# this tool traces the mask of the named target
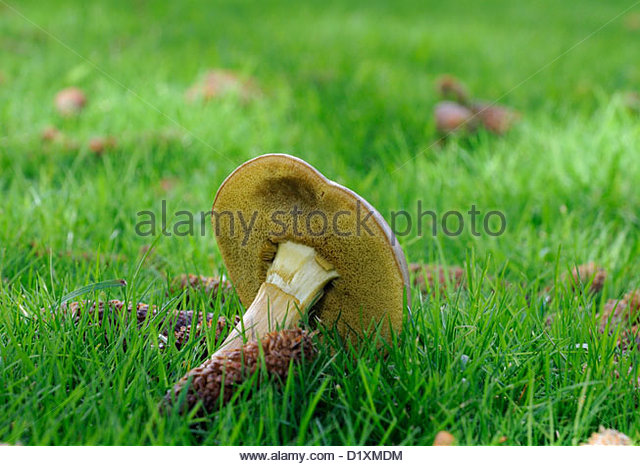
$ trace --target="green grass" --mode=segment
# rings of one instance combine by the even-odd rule
[[[629,1],[467,2],[327,2],[294,6],[287,2],[8,2],[0,2],[0,289],[0,441],[37,444],[431,444],[438,430],[450,430],[461,444],[497,444],[504,435],[508,444],[578,444],[600,425],[616,428],[640,442],[637,384],[639,352],[619,353],[614,338],[597,334],[595,316],[603,301],[640,286],[640,190],[640,118],[624,108],[621,92],[640,89],[639,32],[624,28],[624,15],[606,23],[633,4]],[[331,337],[315,363],[294,369],[285,383],[245,384],[234,402],[202,420],[161,413],[156,405],[174,381],[200,362],[198,347],[157,349],[158,321],[139,329],[129,324],[105,323],[104,328],[57,319],[39,312],[84,285],[123,277],[129,286],[88,295],[146,301],[167,309],[180,303],[166,290],[169,278],[181,273],[214,274],[224,269],[210,228],[205,237],[159,237],[152,255],[142,262],[141,248],[153,240],[135,235],[136,212],[149,209],[158,212],[163,198],[170,210],[208,211],[220,181],[241,162],[266,152],[287,152],[304,158],[328,176],[362,194],[388,218],[391,211],[422,205],[437,212],[499,209],[509,222],[503,236],[410,236],[400,238],[409,260],[463,265],[472,277],[469,290],[433,297],[413,293],[410,318],[385,358],[373,345],[354,351],[331,351]],[[523,112],[522,122],[503,138],[484,133],[433,147],[437,136],[431,114],[437,100],[433,83],[442,72],[458,75],[479,98],[496,99]],[[263,94],[247,103],[232,95],[209,103],[185,103],[184,91],[209,68],[229,68],[255,80]],[[602,295],[575,298],[564,288],[550,304],[544,304],[539,292],[575,264],[594,260],[610,272]],[[71,84],[86,89],[90,102],[79,118],[61,119],[51,103],[56,91]],[[77,149],[42,143],[40,133],[53,124],[77,142]],[[117,137],[117,147],[96,158],[86,147],[92,134]],[[242,311],[236,297],[213,310],[226,316]],[[552,326],[544,326],[547,313],[558,314]],[[202,295],[194,307],[207,310]],[[20,309],[38,317],[25,319]]]

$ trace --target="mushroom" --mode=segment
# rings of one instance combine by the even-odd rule
[[[305,161],[285,154],[268,154],[253,159],[240,166],[223,182],[216,195],[213,206],[212,220],[219,248],[241,302],[248,308],[240,324],[234,328],[218,350],[205,362],[182,377],[168,393],[164,400],[170,404],[188,387],[186,394],[189,408],[200,399],[207,410],[212,409],[219,396],[219,379],[228,370],[225,360],[242,358],[244,339],[249,346],[258,339],[267,344],[274,330],[293,328],[307,311],[313,310],[315,318],[327,326],[335,325],[342,337],[349,339],[367,333],[377,325],[381,336],[388,340],[393,330],[400,330],[405,299],[410,300],[409,276],[406,260],[389,227],[382,217],[368,202],[352,191],[328,179]],[[242,231],[235,226],[236,217],[242,227]],[[228,376],[235,377],[235,368]]]
[[[379,213],[364,199],[352,191],[328,179],[305,161],[286,154],[268,154],[253,159],[238,167],[221,185],[214,200],[212,220],[221,254],[242,303],[248,307],[241,325],[232,331],[220,350],[241,347],[244,336],[251,340],[280,327],[288,328],[296,324],[304,313],[313,308],[315,317],[328,327],[335,324],[342,337],[349,338],[363,334],[379,324],[382,337],[389,340],[392,329],[399,330],[402,324],[404,299],[410,300],[409,276],[405,257],[390,228]],[[243,230],[235,228],[236,217]]]

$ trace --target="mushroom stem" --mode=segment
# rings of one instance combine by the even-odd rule
[[[235,327],[215,355],[223,351],[240,348],[246,340],[255,340],[261,335],[284,328],[288,328],[296,324],[302,316],[322,295],[325,286],[339,275],[330,263],[317,254],[313,248],[287,240],[279,245],[272,264],[267,271],[265,282],[263,282],[254,300],[244,315],[241,324]]]

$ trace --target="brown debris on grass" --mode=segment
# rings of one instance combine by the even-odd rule
[[[170,330],[174,333],[176,348],[181,349],[193,333],[193,338],[203,338],[205,330],[215,325],[215,336],[216,342],[226,330],[239,323],[238,315],[233,323],[224,317],[219,317],[215,323],[213,321],[214,315],[210,313],[205,316],[199,313],[197,322],[194,323],[194,311],[180,311],[176,310],[169,314],[160,324],[163,336],[167,338]],[[83,313],[95,316],[97,324],[101,324],[105,318],[115,318],[115,314],[125,309],[128,314],[136,319],[138,327],[142,326],[147,320],[158,313],[157,307],[142,303],[136,303],[135,308],[131,302],[127,306],[122,300],[111,300],[107,302],[99,301],[97,307],[94,301],[82,301],[63,304],[60,309],[62,315],[69,316],[77,322]],[[172,324],[169,328],[165,328],[167,323]]]
[[[165,401],[170,407],[177,401],[183,390],[187,389],[185,406],[180,407],[186,410],[192,409],[198,402],[202,402],[203,409],[208,412],[215,410],[220,403],[227,403],[240,385],[262,367],[268,376],[283,379],[288,373],[290,365],[313,359],[316,353],[311,334],[299,328],[265,334],[260,341],[250,341],[241,348],[227,351],[215,356],[198,367],[188,372],[165,396]]]
[[[446,431],[439,431],[436,436],[434,441],[433,446],[451,446],[455,444],[456,440],[454,436],[450,433]]]
[[[88,144],[88,148],[93,154],[98,156],[103,154],[104,151],[113,149],[117,146],[117,142],[115,138],[111,136],[97,136],[91,138]]]
[[[470,96],[466,87],[459,79],[454,76],[449,74],[445,74],[436,79],[436,89],[441,98],[445,100],[452,100],[461,104],[465,105],[468,103]]]
[[[165,177],[161,179],[160,180],[158,184],[159,188],[162,192],[168,192],[172,190],[178,183],[179,182],[176,178],[172,177]]]
[[[619,335],[618,345],[623,351],[635,347],[640,349],[640,290],[635,290],[628,293],[621,299],[611,299],[607,301],[603,309],[597,316],[598,321],[600,325],[599,329],[602,334],[608,329],[611,334],[621,327]]]
[[[210,277],[201,275],[187,274],[183,274],[176,277],[172,282],[170,289],[171,294],[184,290],[189,290],[203,293],[209,297],[211,303],[215,302],[219,294],[221,294],[221,300],[224,301],[224,296],[232,291],[233,288],[231,282],[222,277]],[[188,304],[191,298],[188,293],[185,299]]]
[[[79,114],[86,105],[87,101],[85,93],[77,87],[70,87],[62,90],[56,94],[54,101],[57,111],[63,116],[67,117]]]
[[[636,325],[640,316],[640,290],[635,290],[628,293],[621,299],[611,299],[607,301],[602,312],[597,316],[600,323],[600,329],[603,333],[608,323],[610,327],[618,326],[622,323]]]
[[[52,142],[60,140],[62,136],[62,134],[56,127],[52,126],[48,126],[42,130],[41,136],[42,140],[46,142]]]
[[[636,12],[631,13],[627,14],[624,20],[624,26],[627,30],[632,31],[640,31],[640,13]]]
[[[588,285],[587,293],[591,295],[597,295],[602,289],[607,278],[606,270],[592,262],[579,265],[572,268],[570,274],[563,273],[558,282],[567,284],[568,290],[572,292],[582,292]],[[544,299],[546,303],[550,303],[553,298],[552,290],[554,286],[548,286],[544,291]],[[556,312],[547,316],[546,325],[551,326],[556,316]]]
[[[640,113],[640,92],[633,91],[629,91],[621,94],[622,103],[623,107],[627,110],[633,113]]]
[[[602,426],[600,426],[599,431],[592,433],[587,442],[581,445],[586,446],[603,445],[612,446],[628,446],[632,445],[630,438],[626,435],[614,429],[606,429]]]
[[[587,291],[592,294],[596,294],[602,290],[607,276],[605,269],[597,265],[593,262],[579,265],[573,268],[569,276],[565,273],[562,277],[562,281],[568,283],[573,291],[582,289],[586,286],[590,286]]]
[[[474,116],[479,120],[481,124],[486,130],[498,135],[504,135],[520,118],[519,113],[507,107],[486,102],[478,101],[471,104],[470,109]]]
[[[257,96],[259,92],[255,84],[252,80],[243,78],[233,71],[221,69],[214,69],[208,71],[202,78],[187,90],[186,97],[189,101],[203,100],[207,101],[216,98],[227,95],[237,94],[245,101]]]
[[[47,257],[51,255],[60,258],[68,258],[75,261],[81,261],[92,262],[100,259],[103,263],[108,264],[116,262],[123,262],[127,260],[126,256],[118,254],[103,254],[99,255],[91,253],[83,252],[79,253],[71,251],[53,251],[53,249],[40,244],[35,241],[31,241],[29,245],[35,257],[39,258],[42,257]]]
[[[455,133],[472,133],[481,128],[497,135],[503,135],[511,129],[516,122],[520,120],[520,113],[508,107],[489,102],[478,100],[471,101],[470,94],[462,82],[452,75],[443,75],[436,80],[436,89],[441,99],[434,109],[434,116],[437,131],[445,135]]]
[[[449,134],[453,133],[474,131],[477,125],[477,122],[471,110],[461,104],[451,101],[442,101],[435,106],[434,113],[434,117],[436,124],[436,129],[441,133]]]
[[[415,287],[419,288],[422,293],[435,293],[436,286],[445,291],[452,286],[454,291],[464,285],[465,277],[465,272],[463,268],[456,266],[446,267],[435,264],[429,264],[411,263],[409,266],[409,271],[413,278],[412,283]]]

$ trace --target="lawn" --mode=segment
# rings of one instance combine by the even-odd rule
[[[459,444],[579,445],[601,426],[617,429],[640,442],[638,407],[639,348],[617,348],[618,328],[601,334],[597,316],[606,301],[640,287],[640,115],[629,109],[627,92],[640,90],[640,8],[631,1],[374,1],[295,3],[275,1],[105,2],[0,1],[0,407],[0,442],[28,444],[275,445],[306,444],[431,445],[439,430],[451,432]],[[162,347],[158,338],[160,319],[152,319],[140,328],[125,318],[94,324],[86,317],[75,323],[52,312],[65,296],[90,284],[123,278],[127,286],[94,290],[73,299],[118,299],[156,304],[164,314],[178,307],[230,317],[244,311],[233,292],[211,303],[204,292],[181,293],[170,286],[173,277],[186,273],[214,276],[225,272],[210,224],[203,235],[143,237],[135,233],[140,211],[166,212],[169,225],[178,211],[209,211],[218,186],[235,167],[254,156],[272,152],[292,153],[369,200],[388,221],[401,208],[415,215],[418,204],[437,213],[500,210],[507,227],[500,236],[473,235],[467,222],[461,235],[412,231],[398,237],[409,262],[464,267],[467,286],[422,293],[415,284],[403,330],[386,353],[373,343],[346,351],[327,333],[315,361],[293,367],[286,380],[258,384],[249,379],[230,403],[205,416],[157,409],[167,389],[216,345],[210,333],[204,343]],[[485,131],[440,140],[433,117],[436,78],[448,72],[464,81],[473,95],[517,109],[522,119],[502,137]],[[249,97],[236,90],[207,101],[185,99],[185,92],[211,69],[229,69],[252,87]],[[577,264],[599,263],[608,273],[602,290],[594,295],[575,290],[560,278]],[[60,117],[53,103],[56,92],[72,85],[85,91],[88,103],[78,116]],[[99,155],[89,144],[96,136],[111,142]],[[50,142],[41,138],[44,128],[55,127],[63,135]]]

